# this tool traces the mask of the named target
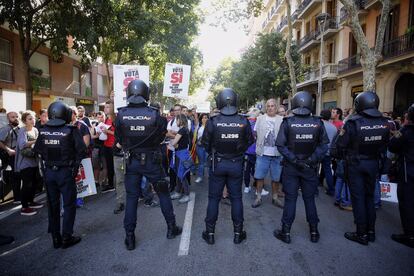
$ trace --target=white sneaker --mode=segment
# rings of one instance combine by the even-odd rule
[[[195,183],[201,183],[203,180],[203,178],[201,177],[197,177],[195,181]]]
[[[251,188],[249,187],[245,187],[244,189],[244,193],[249,193],[251,190]]]
[[[170,197],[171,197],[171,200],[173,200],[181,198],[182,194],[181,193],[173,192]]]
[[[261,194],[263,196],[265,196],[269,194],[269,192],[263,188]],[[257,192],[256,190],[256,194],[257,196]]]
[[[181,204],[186,203],[190,201],[190,197],[187,195],[182,196],[184,197],[180,197],[182,198],[177,201]]]

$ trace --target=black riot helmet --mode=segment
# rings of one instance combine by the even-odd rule
[[[379,98],[376,93],[369,91],[365,91],[367,92],[360,93],[355,99],[354,105],[357,113],[362,113],[372,117],[381,117],[382,115],[380,111],[378,110],[379,104]]]
[[[61,126],[70,123],[72,119],[72,110],[69,106],[64,103],[60,101],[56,101],[49,105],[48,110],[48,115],[49,119],[46,125],[51,126]]]
[[[136,79],[137,80],[133,80],[128,84],[127,91],[127,101],[130,103],[135,104],[139,104],[148,101],[150,92],[148,87],[144,81]]]
[[[408,120],[412,122],[413,124],[414,122],[414,104],[412,104],[408,109]]]
[[[216,105],[218,109],[219,109],[221,114],[226,115],[233,115],[237,113],[238,109],[237,110],[238,99],[237,95],[232,88],[226,88],[218,94],[216,98]]]
[[[307,116],[311,114],[312,108],[312,98],[311,94],[305,91],[301,91],[296,93],[293,97],[291,101],[291,107],[293,114],[301,116]]]

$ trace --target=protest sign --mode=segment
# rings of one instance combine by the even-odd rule
[[[191,66],[179,64],[167,63],[165,67],[164,85],[163,92],[163,96],[169,97],[173,97],[181,99],[187,99],[188,97],[189,86],[191,70]]]
[[[115,112],[119,108],[127,105],[126,93],[126,89],[130,81],[137,79],[144,81],[149,87],[149,66],[137,65],[113,65],[113,72],[114,106]]]
[[[210,113],[210,102],[199,102],[201,103],[197,103],[196,106],[197,107],[196,110],[197,113]]]
[[[380,180],[381,199],[381,200],[386,201],[397,203],[398,202],[397,193],[397,185],[396,183],[388,182],[381,182]]]
[[[75,180],[77,189],[77,198],[81,198],[96,194],[97,193],[96,188],[91,159],[92,158],[86,158],[82,160],[78,170],[78,174],[75,176]]]

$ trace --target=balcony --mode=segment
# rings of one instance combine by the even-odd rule
[[[51,76],[44,74],[41,75],[35,74],[32,73],[30,77],[31,77],[32,83],[33,88],[35,92],[39,92],[41,88],[42,89],[51,89]]]
[[[292,15],[292,26],[295,27],[299,26],[300,29],[300,24],[302,23],[302,19],[298,19],[298,14],[299,16],[300,10],[298,9],[296,9]]]
[[[300,41],[299,51],[301,52],[305,52],[315,47],[320,44],[320,43],[317,38],[318,37],[320,33],[319,30],[315,30],[311,31],[303,37]]]
[[[355,0],[356,3],[358,8],[359,8],[359,16],[367,14],[367,11],[364,11],[366,3],[367,0]],[[340,15],[339,24],[342,25],[345,23],[348,18],[347,9],[346,11],[345,7],[342,7],[340,10]]]
[[[410,32],[386,43],[384,43],[382,53],[384,59],[395,57],[397,57],[408,53],[412,51],[414,51],[414,32]]]
[[[323,0],[304,0],[297,9],[300,11],[297,18],[302,19],[307,16],[310,11],[311,11],[316,7],[321,5],[322,1]]]
[[[287,21],[288,19],[286,15],[285,17],[283,17],[276,30],[276,32],[280,33],[284,31],[285,27],[287,27]]]
[[[297,88],[301,88],[305,87],[309,85],[318,83],[320,70],[319,71],[319,67],[318,67],[309,71],[304,74],[304,81],[300,83],[297,84]],[[322,81],[329,80],[336,80],[336,79],[338,72],[338,65],[336,64],[326,64],[322,66]]]
[[[324,30],[324,39],[328,39],[329,38],[336,34],[339,30],[338,18],[336,17],[332,17],[325,21],[324,24],[323,28]],[[322,38],[321,37],[321,35],[319,33],[318,39]]]
[[[341,74],[351,70],[357,68],[361,67],[360,60],[360,54],[358,54],[353,56],[352,56],[342,60],[338,62],[338,73]]]

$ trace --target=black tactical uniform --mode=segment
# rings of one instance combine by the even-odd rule
[[[168,183],[165,179],[166,175],[162,167],[161,160],[160,144],[165,136],[166,130],[166,123],[161,117],[158,109],[150,107],[146,102],[149,98],[149,89],[143,81],[139,80],[134,80],[129,83],[127,90],[127,99],[129,103],[127,107],[120,108],[115,121],[115,133],[116,139],[122,147],[126,155],[126,169],[125,178],[126,202],[124,225],[126,233],[125,243],[128,250],[133,250],[135,247],[135,238],[134,231],[136,227],[138,198],[140,193],[142,176],[146,177],[150,183],[152,183],[160,201],[161,209],[168,226],[167,238],[172,239],[177,235],[181,234],[182,229],[176,226],[175,217],[172,204],[169,193]]]
[[[317,171],[317,165],[324,157],[328,149],[327,145],[329,142],[323,123],[320,118],[311,116],[312,98],[308,92],[297,92],[292,99],[292,111],[294,115],[283,119],[277,138],[276,143],[278,150],[284,157],[282,176],[283,190],[285,194],[285,201],[282,220],[282,229],[274,232],[275,237],[287,243],[290,243],[290,228],[295,218],[298,189],[301,188],[306,212],[306,217],[310,227],[311,241],[316,243],[319,239],[319,233],[317,227],[319,221],[315,203],[315,195],[317,191],[318,182]]]
[[[390,237],[396,241],[412,248],[414,248],[414,104],[408,109],[408,117],[409,123],[406,125],[392,137],[388,146],[390,152],[398,154],[398,165],[399,169],[397,194],[399,203],[400,216],[404,234],[394,234]]]
[[[378,110],[379,102],[378,96],[372,92],[363,92],[356,97],[355,102],[355,109],[357,114],[348,119],[335,142],[336,148],[340,151],[344,152],[346,177],[345,181],[349,181],[355,223],[357,228],[357,232],[349,232],[345,233],[345,237],[350,240],[366,245],[368,245],[368,241],[375,242],[375,224],[376,216],[374,202],[375,183],[380,173],[380,162],[382,155],[386,154],[386,148],[389,138],[390,131],[388,122]]]
[[[228,188],[232,209],[232,218],[234,226],[234,243],[238,244],[246,238],[246,233],[243,229],[242,179],[243,177],[243,161],[244,153],[250,145],[254,142],[249,121],[244,117],[237,114],[237,95],[233,90],[228,88],[219,93],[216,99],[217,106],[220,110],[220,114],[211,118],[208,122],[202,138],[202,143],[209,155],[211,162],[209,177],[209,198],[206,219],[205,217],[206,229],[202,235],[208,244],[214,244],[214,234],[215,226],[218,216],[218,207],[223,191],[225,184]]]
[[[44,180],[47,190],[47,194],[49,202],[49,224],[53,239],[54,248],[66,248],[79,242],[82,238],[73,236],[73,229],[76,212],[76,203],[77,193],[75,181],[75,177],[81,160],[86,157],[86,146],[79,131],[76,127],[67,124],[71,121],[72,111],[67,105],[61,102],[54,102],[49,106],[48,111],[50,120],[39,131],[39,136],[34,147],[35,152],[41,155],[43,165]],[[64,208],[62,236],[60,232],[60,200],[61,194],[63,199],[63,210]]]

